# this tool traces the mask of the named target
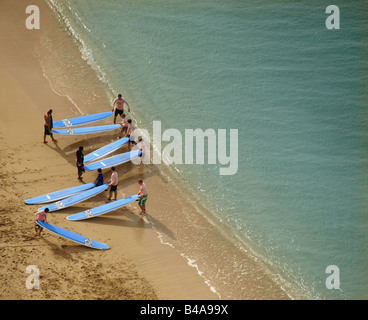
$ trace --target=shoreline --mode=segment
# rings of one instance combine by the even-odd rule
[[[94,134],[87,137],[71,137],[55,136],[58,142],[42,145],[43,114],[53,105],[55,121],[69,116],[75,106],[69,99],[55,92],[33,53],[43,35],[43,30],[29,31],[24,26],[24,10],[27,4],[9,2],[1,6],[5,42],[12,44],[0,58],[0,80],[6,89],[1,101],[2,129],[1,149],[6,151],[4,155],[3,169],[7,176],[15,176],[16,183],[7,182],[3,192],[2,213],[8,219],[0,226],[6,235],[1,245],[2,258],[8,262],[1,273],[3,287],[8,288],[1,294],[1,299],[37,299],[45,297],[51,299],[194,299],[214,300],[228,297],[229,293],[217,293],[217,286],[214,279],[209,280],[206,273],[202,276],[201,271],[221,267],[225,269],[234,262],[223,258],[222,265],[212,267],[211,264],[218,253],[243,261],[247,267],[255,265],[248,253],[241,251],[225,239],[219,230],[198,213],[200,205],[192,204],[179,190],[171,187],[172,180],[156,165],[135,166],[130,164],[117,167],[119,178],[118,197],[128,196],[138,191],[137,179],[143,176],[147,184],[150,197],[147,202],[148,223],[139,217],[139,207],[134,203],[98,218],[90,219],[85,222],[67,222],[65,216],[104,203],[104,193],[78,205],[49,215],[50,223],[87,236],[110,245],[111,249],[105,252],[92,251],[45,232],[42,239],[32,239],[33,216],[38,207],[24,205],[24,199],[77,184],[74,152],[80,144],[84,144],[86,154],[116,137],[115,133]],[[258,274],[251,273],[242,279],[247,293],[239,295],[239,299],[288,299],[286,294],[262,271]],[[44,281],[47,289],[36,292],[24,289],[26,264],[39,266],[41,271],[41,289]],[[58,22],[44,1],[36,1],[41,10],[44,23],[50,29],[57,28]],[[91,279],[86,287],[78,278],[78,268],[72,267],[71,262],[87,272]],[[6,106],[16,108],[20,99],[26,107],[17,117]],[[90,113],[106,111],[94,106],[80,107],[83,112]],[[96,177],[96,172],[86,172],[83,179],[86,183],[93,182]],[[25,50],[20,52],[13,38],[22,39]],[[17,135],[17,126],[27,129],[27,134]],[[106,97],[100,91],[96,100],[106,102]],[[266,289],[262,292],[252,290],[261,284]],[[10,21],[15,18],[18,28],[12,28]],[[105,181],[109,180],[110,170],[104,172]],[[57,34],[62,37],[65,32],[58,27]],[[206,235],[206,243],[201,244],[203,231]],[[103,283],[96,288],[96,282],[100,281],[101,273]],[[190,249],[184,246],[191,242],[195,244]],[[262,280],[253,280],[254,275],[263,277]],[[80,55],[76,46],[75,46],[73,55]],[[111,123],[110,118],[97,124]],[[171,207],[180,208],[172,213]],[[72,291],[67,285],[74,283]],[[62,275],[60,280],[53,273]],[[211,248],[212,243],[221,246]],[[8,275],[14,273],[9,282]],[[39,249],[44,251],[40,258]],[[1,178],[5,183],[5,173]],[[192,256],[201,257],[200,261]],[[21,264],[16,263],[19,257]]]

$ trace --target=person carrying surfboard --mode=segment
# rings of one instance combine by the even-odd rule
[[[115,125],[116,121],[116,118],[118,114],[121,115],[124,113],[124,104],[126,104],[128,108],[128,112],[130,112],[130,107],[127,101],[124,98],[123,99],[121,94],[118,94],[118,96],[114,101],[112,107],[112,111],[113,113],[115,108],[114,118],[113,122]]]
[[[144,159],[145,155],[146,147],[142,137],[140,135],[138,138],[138,142],[137,146],[139,151],[140,149],[141,153],[139,156],[140,158],[141,156],[141,163],[144,163],[142,159]]]
[[[35,217],[36,215],[35,229],[36,235],[40,236],[43,229],[38,223],[37,225],[37,221],[40,221],[47,222],[47,215],[50,209],[46,208],[44,210],[36,212]]]
[[[128,137],[129,138],[128,145],[129,150],[131,150],[131,143],[135,145],[136,144],[134,134],[135,127],[131,119],[127,119],[128,125],[126,133],[126,137]]]
[[[122,125],[120,133],[118,137],[120,139],[122,138],[123,134],[125,134],[129,126],[128,120],[124,112],[121,116],[122,120],[121,127]]]
[[[48,134],[51,138],[53,142],[58,142],[56,141],[58,140],[54,139],[52,131],[51,131],[53,127],[52,110],[53,109],[49,109],[47,113],[44,116],[45,123],[44,126],[44,143],[47,143],[46,138],[46,137]]]
[[[145,204],[147,200],[148,196],[146,184],[144,183],[142,179],[139,179],[138,182],[140,186],[140,189],[138,194],[139,196],[137,200],[138,200],[138,204],[140,207],[142,211],[140,214],[142,215],[146,214]]]

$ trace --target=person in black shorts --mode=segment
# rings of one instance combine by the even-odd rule
[[[112,196],[114,193],[114,199],[116,202],[117,198],[117,193],[118,179],[118,175],[114,167],[111,168],[112,171],[111,178],[109,181],[110,190],[109,193],[108,201],[111,201]]]
[[[115,107],[114,117],[114,121],[113,119],[114,124],[116,123],[116,119],[117,115],[121,115],[120,116],[124,113],[124,104],[126,104],[128,108],[128,112],[130,112],[130,107],[127,101],[124,98],[123,99],[121,94],[118,94],[118,96],[114,101],[112,107],[112,111],[113,113]]]
[[[57,142],[56,138],[55,140],[51,131],[53,127],[52,109],[49,109],[47,113],[44,116],[45,123],[44,126],[44,143],[47,143],[46,138],[46,136],[50,136],[53,142]]]
[[[85,172],[84,165],[84,161],[83,146],[80,146],[78,150],[76,152],[77,161],[76,163],[78,170],[78,179],[80,180],[82,179],[81,175]]]
[[[124,115],[124,110],[116,109],[115,110],[114,117],[116,118],[119,114],[121,117],[123,113]]]

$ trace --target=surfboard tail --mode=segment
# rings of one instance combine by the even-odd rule
[[[94,240],[79,234],[73,232],[54,225],[44,222],[41,221],[37,221],[37,224],[51,232],[57,235],[83,245],[91,248],[105,250],[110,248],[109,246],[103,243]]]

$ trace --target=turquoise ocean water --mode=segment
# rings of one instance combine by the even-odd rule
[[[325,25],[327,1],[203,0],[64,0],[48,0],[49,4],[57,13],[80,48],[81,53],[104,83],[111,98],[120,92],[128,100],[139,126],[151,131],[153,120],[161,120],[163,129],[175,128],[184,133],[184,129],[238,129],[238,169],[235,175],[219,175],[220,164],[188,165],[173,164],[176,174],[186,181],[214,208],[214,214],[230,224],[240,238],[249,243],[264,261],[271,265],[313,299],[368,299],[368,217],[368,4],[365,0],[340,2],[340,30],[328,30]],[[328,276],[326,267],[336,265],[340,272],[340,289],[327,289],[325,281]]]

